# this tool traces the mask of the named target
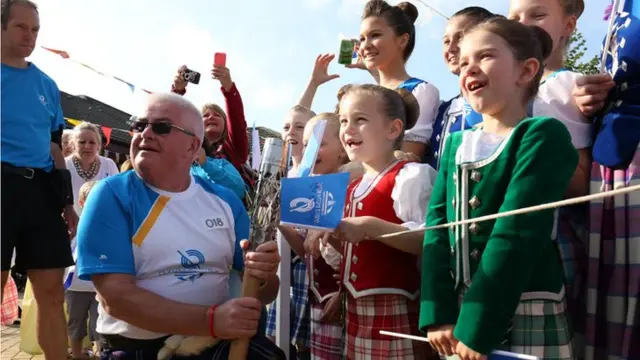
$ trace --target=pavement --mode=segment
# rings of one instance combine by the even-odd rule
[[[19,347],[20,341],[20,332],[19,325],[11,325],[9,326],[2,326],[0,338],[1,342],[0,347],[0,359],[3,360],[15,359],[26,360],[44,360],[44,355],[33,355],[20,351]]]
[[[45,360],[44,355],[33,355],[20,351],[19,347],[20,343],[20,324],[17,325],[1,326],[0,342],[0,360],[18,359],[23,360]],[[21,305],[24,293],[20,292],[19,295],[19,300]]]

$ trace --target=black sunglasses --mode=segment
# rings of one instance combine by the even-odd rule
[[[156,134],[161,135],[166,135],[170,133],[172,129],[176,129],[186,134],[191,136],[195,136],[194,133],[171,123],[168,119],[161,119],[157,122],[150,122],[146,119],[140,118],[133,118],[129,122],[131,132],[141,133],[147,128],[147,126],[151,126],[151,130]]]

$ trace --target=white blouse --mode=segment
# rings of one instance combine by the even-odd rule
[[[592,145],[592,125],[588,118],[584,116],[578,107],[572,94],[577,78],[582,75],[569,71],[561,71],[552,75],[541,83],[538,94],[533,103],[532,116],[535,117],[543,116],[556,118],[566,126],[572,138],[572,143],[576,149],[583,149]]]
[[[424,226],[426,217],[427,209],[433,186],[436,179],[437,173],[429,164],[412,163],[408,163],[397,173],[395,184],[391,196],[393,200],[393,206],[396,216],[403,221],[403,226],[409,229],[416,229]],[[365,174],[353,193],[355,197],[362,196],[373,181],[375,181],[376,176],[368,176]]]
[[[73,155],[66,157],[65,159],[67,168],[70,172],[71,176],[74,200],[74,209],[79,216],[81,212],[81,208],[79,204],[79,193],[80,189],[87,181],[80,177],[73,162]],[[97,156],[100,162],[100,167],[98,172],[92,180],[98,181],[109,176],[115,175],[119,173],[118,168],[113,160],[109,158],[101,156]]]
[[[425,144],[428,144],[431,138],[433,131],[433,123],[435,119],[437,110],[440,104],[439,90],[432,84],[424,82],[419,84],[413,89],[412,93],[416,99],[419,105],[420,114],[416,123],[412,128],[405,131],[404,141],[417,142]]]

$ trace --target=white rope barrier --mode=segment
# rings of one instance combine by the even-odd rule
[[[637,185],[628,187],[570,199],[544,204],[509,211],[480,217],[438,225],[417,229],[387,234],[377,237],[375,240],[392,238],[398,236],[415,233],[423,233],[430,230],[440,229],[473,223],[484,222],[501,218],[511,216],[560,207],[582,203],[613,196],[625,194],[640,190],[640,185]]]

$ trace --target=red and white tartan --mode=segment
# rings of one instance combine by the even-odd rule
[[[343,334],[344,330],[343,323],[335,324],[331,324],[319,322],[324,308],[324,304],[318,304],[317,301],[310,299],[310,320],[311,332],[310,347],[312,359],[317,360],[329,360],[340,359],[343,354]]]
[[[352,360],[377,359],[383,360],[394,359],[431,359],[434,355],[428,343],[387,336],[379,334],[380,330],[420,336],[418,328],[419,310],[419,300],[411,300],[401,295],[373,295],[355,299],[347,294],[346,305],[346,358]]]
[[[18,319],[19,313],[19,298],[17,288],[13,278],[9,276],[4,289],[3,294],[3,298],[1,308],[1,317],[0,321],[2,325],[11,325],[14,321]]]

